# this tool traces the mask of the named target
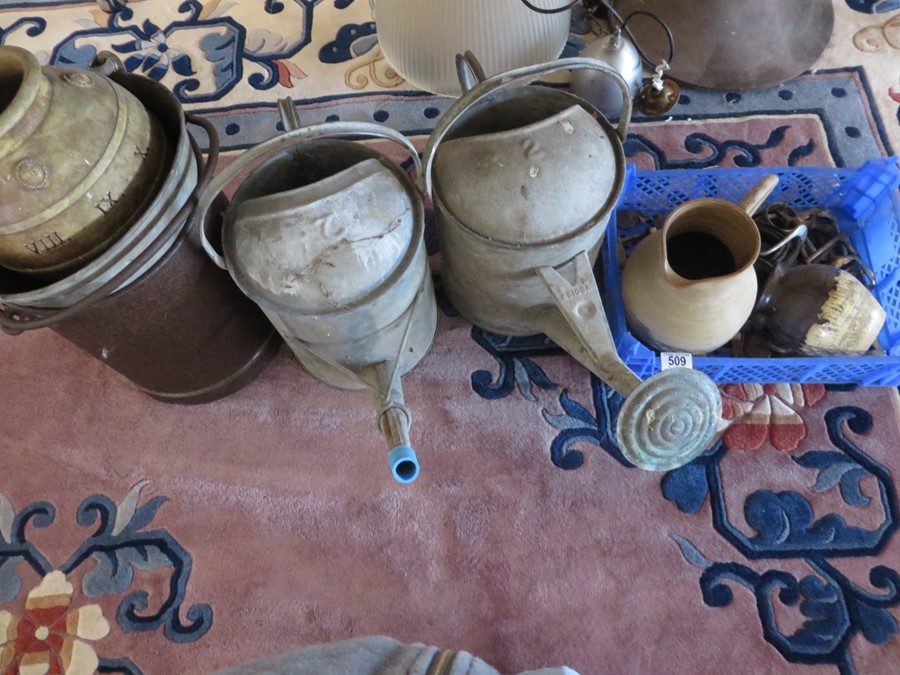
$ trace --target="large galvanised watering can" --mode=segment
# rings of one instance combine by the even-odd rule
[[[611,214],[624,186],[625,163],[622,145],[632,111],[628,85],[614,69],[598,61],[582,58],[566,59],[483,78],[473,54],[457,57],[459,77],[465,92],[440,119],[425,147],[421,180],[434,201],[442,256],[442,283],[454,307],[474,324],[496,333],[519,336],[543,332],[605,382],[626,397],[618,419],[616,434],[622,453],[638,467],[661,470],[684,464],[710,446],[719,428],[722,401],[715,385],[705,374],[687,369],[668,369],[643,382],[624,363],[616,352],[592,269]],[[540,86],[524,86],[539,77],[576,69],[598,71],[612,78],[622,92],[623,110],[617,129],[588,103],[566,91]]]
[[[348,139],[355,137],[389,139],[406,150],[418,169],[421,163],[412,143],[401,134],[378,124],[351,122],[321,124],[300,128],[291,101],[283,100],[279,103],[286,132],[245,152],[216,177],[199,200],[198,218],[208,211],[217,195],[248,167],[259,163],[237,190],[224,220],[221,255],[208,241],[204,243],[211,258],[228,271],[241,290],[262,308],[306,370],[323,382],[342,389],[367,389],[374,395],[378,427],[389,445],[389,465],[395,480],[406,484],[418,477],[419,465],[409,437],[411,416],[404,402],[400,377],[417,365],[430,347],[436,330],[437,312],[424,243],[424,210],[421,195],[406,172],[374,148]]]

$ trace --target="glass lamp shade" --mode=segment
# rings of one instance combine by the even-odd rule
[[[555,60],[562,52],[569,34],[570,10],[548,15],[537,13],[527,7],[519,0],[375,0],[375,17],[379,42],[385,57],[400,75],[417,88],[448,96],[460,96],[461,88],[456,74],[455,55],[470,49],[481,63],[487,77],[518,67]],[[551,9],[564,5],[566,0],[530,0],[538,7]]]

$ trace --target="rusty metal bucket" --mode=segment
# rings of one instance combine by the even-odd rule
[[[75,273],[49,284],[8,271],[0,272],[0,328],[12,334],[47,326],[119,373],[139,389],[159,400],[176,403],[201,403],[223,397],[249,382],[278,350],[282,342],[256,306],[237,292],[228,276],[211,263],[202,250],[198,231],[190,226],[197,196],[211,179],[219,150],[214,128],[206,121],[188,116],[190,122],[203,128],[209,136],[210,151],[206,165],[202,166],[200,149],[187,131],[181,105],[169,90],[148,78],[113,72],[110,76],[137,97],[159,119],[174,149],[174,159],[161,189],[143,215],[110,249]],[[220,225],[211,220],[204,225],[213,230]]]

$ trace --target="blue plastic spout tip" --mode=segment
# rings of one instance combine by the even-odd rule
[[[388,458],[390,469],[395,480],[400,483],[405,484],[415,481],[419,474],[419,464],[414,450],[409,445],[398,445],[391,450]]]

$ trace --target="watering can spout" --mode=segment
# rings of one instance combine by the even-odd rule
[[[388,459],[390,469],[395,480],[402,484],[410,483],[418,478],[419,470],[419,466],[417,457],[415,452],[409,445],[397,445],[389,452]]]
[[[397,375],[396,363],[382,362],[367,367],[363,378],[369,381],[378,411],[377,426],[384,437],[390,450],[388,456],[389,468],[394,479],[401,484],[411,483],[417,479],[420,468],[416,453],[411,445],[410,438],[411,415],[405,405],[400,379]]]
[[[556,304],[546,318],[542,326],[544,333],[599,378],[625,397],[629,396],[641,383],[640,378],[625,364],[617,353],[587,253],[583,251],[574,258],[574,283],[570,282],[555,268],[548,266],[539,267],[536,271],[546,285]]]
[[[617,353],[586,250],[582,251],[561,270],[575,273],[572,283],[557,269],[549,265],[536,268],[556,304],[546,315],[542,327],[547,335],[602,380],[625,398],[616,423],[616,440],[620,450],[633,464],[649,470],[668,470],[682,465],[710,447],[717,433],[722,410],[722,402],[715,383],[703,373],[687,369],[673,369],[661,372],[644,381],[628,368]]]
[[[411,447],[409,438],[410,414],[402,403],[402,397],[400,402],[393,400],[387,401],[387,407],[379,413],[378,425],[390,448],[388,456],[389,467],[395,480],[402,484],[413,482],[419,475],[419,465],[415,450]]]

